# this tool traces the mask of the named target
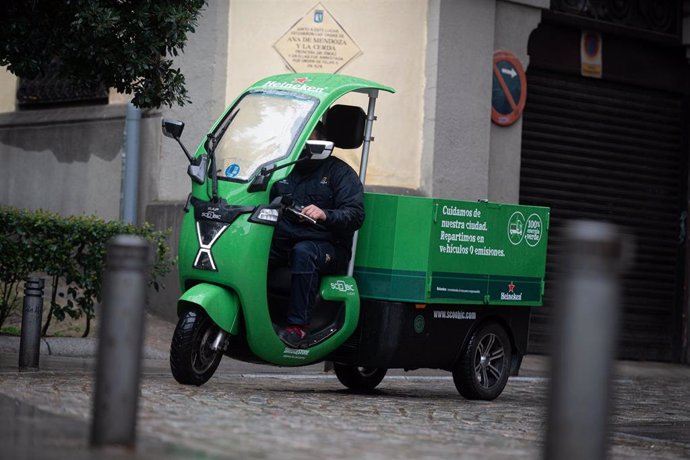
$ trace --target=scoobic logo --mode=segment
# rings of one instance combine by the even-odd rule
[[[501,292],[500,296],[501,300],[518,300],[518,301],[522,300],[522,293],[515,293],[514,291],[516,287],[512,281],[511,281],[509,285],[508,286],[508,293],[502,292]]]
[[[207,219],[212,220],[219,220],[221,217],[221,215],[215,212],[220,210],[218,209],[220,208],[213,208],[209,207],[208,209],[207,207],[207,211],[201,213],[201,216]]]
[[[342,280],[338,280],[338,281],[330,283],[331,290],[332,289],[333,289],[343,293],[350,293],[350,292],[354,293],[354,286],[345,282]]]
[[[310,350],[306,349],[295,349],[287,347],[285,347],[283,352],[283,356],[286,357],[292,358],[303,359],[309,354]]]

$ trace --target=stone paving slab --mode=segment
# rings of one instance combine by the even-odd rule
[[[541,457],[549,379],[544,376],[543,359],[526,359],[524,376],[511,378],[502,396],[491,402],[467,401],[458,395],[448,373],[391,373],[376,391],[363,395],[346,391],[332,374],[323,372],[316,366],[294,369],[249,365],[225,359],[215,376],[203,387],[180,386],[173,380],[164,361],[151,360],[147,363],[142,383],[138,432],[141,439],[158,442],[158,451],[187,452],[190,458],[252,458],[283,459],[328,458],[338,459],[429,458],[532,459]],[[685,429],[690,421],[690,399],[687,391],[690,372],[686,366],[622,364],[614,382],[615,389],[611,459],[673,459],[690,458],[690,440]],[[0,393],[13,400],[88,427],[93,384],[92,364],[79,360],[55,360],[39,372],[19,373],[0,358]],[[75,449],[87,456],[83,443]],[[136,455],[146,457],[147,453],[138,448]]]
[[[91,449],[88,442],[90,427],[89,423],[71,417],[54,414],[0,394],[0,420],[11,421],[11,430],[0,430],[0,440],[2,451],[0,458],[18,460],[125,460],[171,460],[195,458],[212,458],[202,453],[178,448],[173,445],[167,445],[155,439],[139,439],[138,448],[134,449],[114,447]]]

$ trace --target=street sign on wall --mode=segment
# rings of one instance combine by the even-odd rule
[[[322,4],[319,3],[300,19],[275,43],[274,47],[292,71],[297,72],[313,72],[336,73],[351,60],[362,54],[362,51],[341,25]]]
[[[580,55],[581,59],[581,75],[587,77],[602,78],[602,38],[600,33],[591,31],[583,31],[581,35],[581,51]]]

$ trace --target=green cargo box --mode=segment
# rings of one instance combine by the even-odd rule
[[[366,220],[359,234],[354,274],[362,298],[424,303],[451,303],[536,306],[542,304],[549,221],[549,208],[482,202],[474,202],[368,193],[365,196]]]

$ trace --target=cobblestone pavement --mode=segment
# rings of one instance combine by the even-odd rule
[[[425,371],[411,374],[393,371],[372,394],[360,395],[347,392],[331,373],[323,373],[320,366],[288,370],[263,366],[252,366],[225,359],[216,375],[203,387],[180,386],[172,378],[164,360],[146,361],[141,391],[138,432],[140,441],[132,458],[156,458],[156,452],[172,452],[174,458],[276,458],[285,459],[322,458],[345,459],[414,458],[531,459],[541,457],[549,380],[544,376],[544,358],[527,356],[522,377],[511,378],[503,394],[493,402],[467,401],[458,395],[449,374]],[[612,458],[666,459],[690,458],[690,399],[687,388],[690,377],[690,368],[683,366],[633,364],[619,364],[616,378],[611,453]],[[41,417],[62,416],[66,427],[81,423],[81,433],[87,433],[91,407],[93,361],[85,359],[61,358],[43,359],[41,372],[21,373],[16,372],[16,356],[0,355],[0,394],[38,410]],[[21,445],[4,435],[1,442],[21,452]],[[43,438],[42,458],[60,458],[48,455],[50,442]],[[47,436],[70,436],[55,428]],[[71,450],[86,451],[85,443],[77,443]],[[75,456],[71,458],[104,458]]]

